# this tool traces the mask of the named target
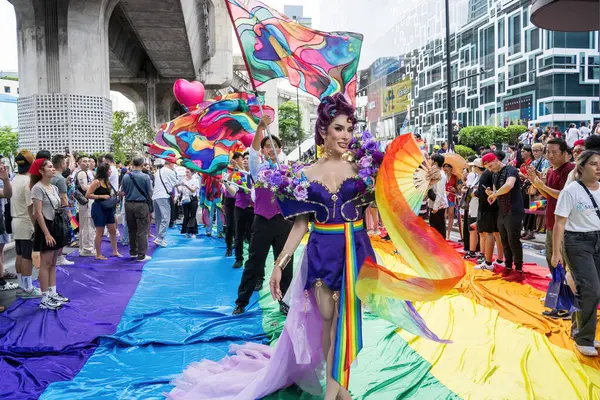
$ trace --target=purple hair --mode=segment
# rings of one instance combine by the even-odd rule
[[[324,144],[324,140],[320,133],[322,132],[326,132],[328,127],[337,116],[342,115],[346,115],[349,121],[354,125],[358,122],[355,116],[355,107],[351,104],[348,101],[342,93],[337,93],[332,96],[326,96],[319,105],[317,110],[318,118],[315,124],[315,141],[316,145],[320,145]]]

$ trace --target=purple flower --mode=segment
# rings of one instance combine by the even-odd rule
[[[371,132],[366,131],[362,133],[362,139],[363,141],[367,141],[367,140],[372,138],[373,136],[369,133]]]
[[[356,137],[353,137],[348,144],[348,148],[355,148],[353,147],[357,144],[357,140]]]
[[[359,165],[362,169],[363,168],[371,167],[373,159],[369,156],[365,156],[367,157],[362,157],[359,161]]]
[[[368,152],[373,152],[378,151],[379,148],[378,143],[373,140],[369,140],[365,142],[364,147]]]
[[[383,153],[379,151],[376,151],[372,153],[372,158],[374,163],[380,165],[383,161],[384,157],[384,153]]]
[[[308,194],[307,189],[300,185],[294,189],[294,195],[297,200],[305,200],[308,198]]]
[[[269,179],[269,183],[274,186],[277,186],[281,184],[283,180],[283,177],[279,171],[274,171],[268,179]]]
[[[364,150],[361,147],[356,153],[355,157],[357,160],[362,159],[365,155],[366,154]]]
[[[365,179],[372,176],[373,172],[373,170],[371,167],[367,167],[365,168],[361,168],[358,175],[363,179]]]
[[[365,193],[367,188],[365,182],[364,184],[363,180],[358,180],[357,183],[357,188],[360,194],[361,193]]]

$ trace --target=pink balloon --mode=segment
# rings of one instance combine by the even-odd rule
[[[178,102],[184,106],[189,108],[194,106],[204,101],[205,90],[202,83],[197,81],[190,82],[184,79],[178,79],[174,84],[173,88],[173,92]]]
[[[250,147],[253,140],[254,136],[253,134],[247,134],[240,139],[240,140],[245,147]]]

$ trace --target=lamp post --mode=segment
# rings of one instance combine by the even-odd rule
[[[453,139],[453,132],[452,109],[452,95],[451,72],[451,63],[450,40],[450,29],[449,6],[449,0],[445,0],[445,9],[446,31],[446,77],[447,85],[446,89],[447,105],[447,118],[448,140],[448,144],[449,150],[453,150],[454,146]]]

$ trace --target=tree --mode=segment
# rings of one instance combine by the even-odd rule
[[[290,101],[289,101],[279,105],[278,113],[279,131],[280,139],[285,142],[297,143],[304,138],[304,133],[301,128],[299,133],[298,130],[299,122],[298,121],[299,113],[297,105]]]
[[[155,137],[155,133],[152,129],[145,113],[139,113],[135,119],[130,113],[116,110],[113,114],[113,132],[112,136],[113,146],[113,154],[116,160],[124,161],[132,158],[136,154],[145,152],[145,144],[152,142]]]
[[[14,157],[18,150],[18,132],[13,130],[12,126],[2,126],[0,129],[0,154],[8,158],[12,168],[14,169]]]
[[[454,150],[455,152],[464,158],[467,159],[469,156],[476,155],[475,151],[469,147],[462,145],[455,145]]]

